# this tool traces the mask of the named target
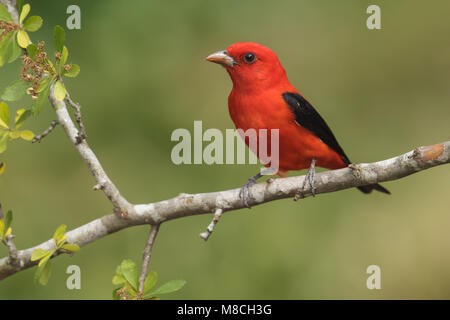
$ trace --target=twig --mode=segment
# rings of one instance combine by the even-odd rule
[[[217,208],[215,212],[213,218],[211,222],[208,226],[206,231],[200,234],[200,236],[203,240],[207,241],[210,236],[214,230],[215,225],[218,223],[223,211],[221,208]]]
[[[67,93],[65,99],[70,106],[75,109],[75,119],[78,125],[79,129],[79,131],[77,137],[77,142],[80,143],[87,138],[86,130],[82,121],[81,108],[81,106],[77,103],[76,103],[71,99],[69,94]]]
[[[144,286],[148,273],[148,269],[152,253],[152,249],[157,235],[159,230],[160,225],[158,224],[156,225],[152,225],[150,231],[149,237],[143,253],[143,259],[140,276],[139,279],[139,292],[142,294],[144,290]]]
[[[239,196],[239,188],[217,192],[195,194],[183,194],[174,198],[154,203],[134,205],[132,210],[127,219],[123,219],[114,214],[107,215],[90,222],[66,233],[68,242],[77,244],[81,247],[98,240],[110,234],[129,227],[146,224],[160,224],[166,221],[184,217],[214,212],[218,206],[225,212],[245,208],[242,200]],[[373,163],[359,164],[358,174],[355,174],[355,169],[347,168],[317,173],[315,178],[316,190],[316,195],[342,190],[359,186],[400,179],[406,176],[437,166],[450,163],[450,141],[439,144],[417,148],[407,153],[385,160]],[[253,206],[280,199],[293,197],[303,182],[305,176],[274,179],[271,183],[265,182],[253,185],[251,189],[252,196],[248,203]],[[20,263],[20,268],[12,268],[7,257],[0,259],[0,280],[22,270],[33,266],[38,262],[30,260],[33,251],[38,248],[49,250],[54,248],[54,241],[51,239],[34,247],[18,251]],[[307,188],[304,192],[305,197],[311,196],[311,191]],[[73,130],[69,129],[71,140],[74,136]],[[86,144],[82,142],[77,148]],[[84,154],[84,150],[81,150],[80,154]],[[56,252],[56,256],[63,252]]]
[[[40,143],[42,139],[52,132],[58,124],[58,122],[57,120],[53,120],[50,125],[42,134],[38,135],[33,138],[32,143],[36,143],[36,142]]]

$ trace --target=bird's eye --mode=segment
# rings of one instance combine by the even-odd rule
[[[254,62],[254,61],[256,57],[253,53],[247,53],[244,57],[244,59],[245,63],[249,64],[253,62]]]

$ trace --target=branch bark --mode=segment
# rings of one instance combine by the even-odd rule
[[[153,246],[157,235],[159,230],[160,225],[159,224],[157,225],[152,225],[150,231],[149,237],[145,248],[143,254],[143,259],[140,276],[139,279],[139,292],[142,294],[144,291],[145,281],[147,277],[148,273],[148,269],[152,253]]]
[[[5,241],[6,245],[7,246],[9,251],[8,258],[10,262],[13,266],[17,266],[19,263],[18,256],[18,252],[16,246],[14,242],[14,236],[15,235],[11,234],[7,236]]]
[[[216,225],[218,223],[223,212],[224,211],[220,208],[217,208],[213,216],[213,218],[211,222],[208,226],[205,232],[199,234],[201,235],[199,235],[203,240],[207,241],[213,232]]]
[[[66,233],[68,242],[77,244],[81,247],[125,228],[146,224],[157,225],[170,220],[189,216],[216,212],[219,207],[224,212],[245,208],[243,203],[239,196],[239,188],[217,192],[194,194],[181,194],[174,198],[154,203],[134,205],[130,214],[123,218],[115,214],[110,214],[90,222]],[[385,160],[377,162],[357,165],[353,167],[318,173],[315,178],[316,190],[316,195],[327,193],[364,185],[395,180],[437,166],[450,163],[450,141],[428,146],[420,147],[401,155]],[[254,206],[275,200],[293,197],[306,176],[298,176],[286,178],[271,179],[267,182],[256,184],[251,187],[250,205]],[[17,266],[12,265],[8,257],[0,259],[0,280],[27,268],[34,266],[38,262],[30,260],[33,251],[38,248],[46,250],[52,249],[55,242],[51,239],[34,247],[17,252],[18,262]],[[64,121],[72,141],[75,142],[77,132],[68,122],[70,118],[65,108],[61,106],[57,111],[59,115],[59,119]],[[83,158],[87,155],[88,167],[92,158],[93,153],[85,141],[77,146]],[[305,197],[311,196],[311,191],[308,187],[305,191]],[[55,257],[62,253],[58,251]]]

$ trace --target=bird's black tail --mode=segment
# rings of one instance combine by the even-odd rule
[[[360,191],[366,194],[368,194],[372,192],[372,190],[376,190],[383,193],[390,194],[392,194],[388,190],[379,184],[371,184],[373,185],[369,185],[357,187]]]

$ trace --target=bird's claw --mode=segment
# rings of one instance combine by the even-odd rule
[[[295,193],[294,198],[293,200],[296,201],[300,199],[301,199],[305,198],[304,189],[305,189],[305,185],[303,185],[302,188]],[[309,183],[311,188],[311,194],[314,198],[316,194],[316,189],[313,181],[311,184],[311,181],[308,180]],[[306,178],[305,179],[306,181]]]
[[[305,198],[304,189],[305,191],[306,183],[309,183],[311,191],[311,194],[314,198],[316,194],[315,180],[314,182],[315,174],[315,164],[316,160],[314,158],[311,163],[311,165],[304,179],[301,189],[298,190],[294,196],[294,201]]]
[[[243,201],[244,206],[248,208],[251,208],[250,204],[249,206],[249,201],[251,197],[250,187],[255,184],[255,179],[251,178],[241,187],[239,194],[239,196]]]

